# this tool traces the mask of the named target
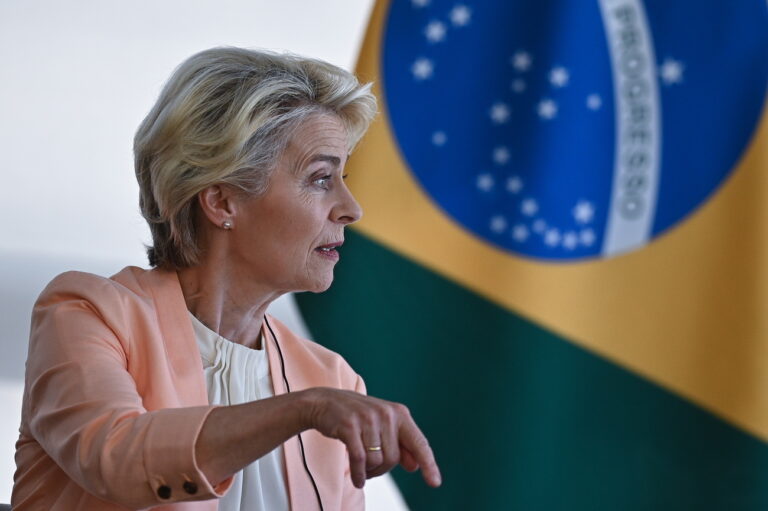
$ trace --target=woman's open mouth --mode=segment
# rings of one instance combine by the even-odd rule
[[[339,254],[337,250],[336,251],[337,247],[341,246],[343,242],[337,242],[319,246],[315,250],[318,254],[324,257],[334,260],[339,260]]]

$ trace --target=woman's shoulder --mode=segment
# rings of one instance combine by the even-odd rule
[[[302,337],[296,334],[277,318],[267,314],[268,325],[276,336],[280,347],[285,354],[286,359],[316,369],[316,374],[333,375],[337,380],[337,384],[340,388],[355,389],[362,387],[362,380],[346,360],[339,354],[311,340]]]
[[[306,356],[313,357],[319,363],[326,366],[342,366],[351,370],[351,368],[341,355],[311,340],[305,338],[297,334],[281,321],[270,314],[267,314],[268,326],[268,330],[270,327],[277,338],[281,348],[294,352],[300,352]]]
[[[86,300],[97,305],[111,299],[119,299],[135,295],[138,299],[142,293],[139,285],[130,285],[133,283],[138,284],[139,277],[148,270],[129,266],[110,277],[106,277],[82,271],[69,271],[59,274],[51,280],[41,293],[37,301],[39,303],[74,300]]]
[[[34,360],[53,360],[57,356],[66,356],[74,345],[83,346],[113,347],[123,356],[129,352],[131,333],[134,325],[143,317],[151,317],[145,299],[131,285],[129,276],[135,273],[134,269],[126,268],[110,278],[79,271],[68,271],[55,276],[40,294],[32,310],[30,337],[30,357],[36,352],[39,356]],[[100,339],[100,343],[92,344],[91,339]]]
[[[183,299],[168,299],[168,295],[173,294],[175,273],[141,269],[137,267],[127,267],[109,277],[78,271],[66,271],[52,279],[39,296],[32,310],[30,342],[37,344],[42,341],[48,343],[51,339],[70,340],[75,332],[87,332],[94,338],[115,338],[127,354],[135,343],[148,343],[162,335],[158,321],[159,308],[164,307],[168,310],[166,303],[172,303],[171,308],[183,303]],[[179,315],[186,319],[183,309]],[[170,336],[174,331],[168,330]]]
[[[68,271],[55,276],[39,295],[33,307],[33,321],[36,317],[73,309],[88,309],[112,325],[122,329],[127,328],[140,317],[152,317],[157,304],[155,292],[164,285],[164,280],[168,280],[169,276],[157,275],[157,270],[147,270],[130,266],[109,277],[78,271]]]

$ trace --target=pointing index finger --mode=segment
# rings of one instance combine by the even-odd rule
[[[421,469],[423,478],[427,484],[433,487],[439,487],[442,482],[441,474],[436,462],[431,448],[426,438],[416,424],[409,418],[403,421],[400,431],[400,443],[409,453],[418,464]]]

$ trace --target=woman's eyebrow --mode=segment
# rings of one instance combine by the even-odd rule
[[[329,163],[336,167],[340,166],[341,162],[340,158],[334,155],[318,154],[310,158],[310,163],[312,163],[320,161],[324,161]]]

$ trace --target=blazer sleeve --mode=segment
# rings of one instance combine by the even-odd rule
[[[119,307],[100,307],[104,303],[120,304],[122,297],[111,282],[105,279],[95,280],[87,286],[72,286],[72,277],[58,277],[41,295],[33,311],[25,390],[24,409],[30,434],[67,475],[88,492],[102,499],[131,508],[143,508],[185,500],[201,500],[220,496],[231,485],[231,478],[213,488],[195,462],[194,447],[202,425],[213,407],[205,406],[146,411],[129,370],[126,341],[116,333],[125,328],[125,318]]]

